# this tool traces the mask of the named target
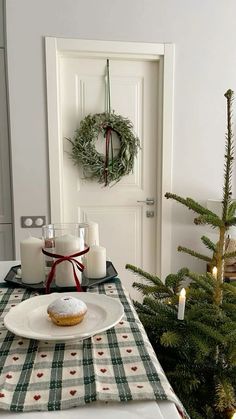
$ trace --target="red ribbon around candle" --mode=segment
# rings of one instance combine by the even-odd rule
[[[57,259],[53,264],[49,273],[46,283],[46,293],[49,293],[51,284],[55,275],[57,265],[65,261],[67,261],[71,263],[73,268],[73,273],[77,291],[80,292],[81,290],[81,286],[76,272],[75,265],[82,273],[84,269],[84,265],[76,259],[75,258],[79,256],[81,256],[85,254],[89,251],[89,247],[88,247],[83,250],[78,252],[71,255],[65,256],[49,252],[44,249],[42,249],[43,254],[44,254],[51,257],[55,259]]]

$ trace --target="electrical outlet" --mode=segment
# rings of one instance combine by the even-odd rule
[[[38,216],[21,216],[21,227],[24,228],[42,228],[42,226],[46,224],[46,216],[42,216],[40,215]]]

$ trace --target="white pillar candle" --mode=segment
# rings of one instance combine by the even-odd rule
[[[69,234],[58,237],[55,238],[55,253],[64,256],[69,256],[80,251],[81,241],[79,237],[74,236]],[[56,278],[55,282],[58,287],[71,287],[71,286],[75,287],[76,285],[73,272],[73,267],[70,261],[63,261],[57,265],[56,270]],[[81,273],[75,265],[76,274],[81,283]],[[77,260],[79,261],[82,259],[78,256]]]
[[[20,250],[21,266],[22,282],[29,284],[36,284],[44,281],[45,279],[44,260],[44,256],[42,252],[43,244],[43,240],[34,237],[30,237],[20,242]]]
[[[178,320],[184,320],[185,305],[186,299],[186,292],[185,288],[182,288],[182,289],[179,296],[178,314]]]
[[[217,268],[215,265],[212,270],[212,274],[215,279],[217,279]]]
[[[102,278],[106,276],[106,250],[104,247],[95,245],[93,246],[92,246],[87,254],[86,261],[85,275],[89,278],[96,279]]]
[[[99,245],[99,230],[98,223],[92,221],[88,221],[87,223],[88,227],[86,233],[86,244],[91,247],[91,246],[95,245]]]

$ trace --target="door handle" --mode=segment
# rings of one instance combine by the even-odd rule
[[[145,203],[147,205],[154,205],[155,201],[154,198],[146,198],[146,200],[139,200],[136,202],[141,203]]]

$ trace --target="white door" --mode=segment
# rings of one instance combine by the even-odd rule
[[[47,57],[47,75],[49,122],[49,153],[52,214],[52,222],[71,222],[91,220],[99,223],[100,244],[106,247],[108,256],[113,263],[121,279],[133,298],[140,298],[140,294],[131,287],[135,277],[124,268],[127,263],[140,267],[149,272],[160,274],[162,260],[161,243],[169,238],[168,227],[164,238],[164,226],[169,224],[168,211],[163,212],[162,188],[172,180],[166,177],[169,169],[168,164],[163,165],[163,153],[167,153],[166,146],[171,159],[171,151],[167,146],[171,144],[166,135],[166,144],[163,146],[163,138],[166,132],[164,124],[171,126],[171,119],[163,121],[168,100],[163,104],[165,80],[163,76],[163,63],[158,55],[150,54],[150,50],[156,50],[145,43],[149,55],[146,57],[141,54],[127,54],[127,44],[121,43],[126,51],[125,55],[113,52],[118,48],[115,43],[94,42],[103,52],[88,52],[76,54],[72,50],[78,46],[76,41],[62,41],[61,50],[58,55],[58,47],[60,40],[55,41],[48,40]],[[70,157],[70,144],[67,138],[72,138],[81,121],[86,115],[105,111],[105,79],[107,58],[110,58],[111,107],[116,113],[128,118],[133,122],[135,132],[140,139],[141,147],[136,160],[133,173],[125,177],[115,186],[105,187],[95,181],[85,180],[82,171],[74,165]],[[99,152],[104,153],[106,149],[100,137],[97,145]],[[90,41],[80,41],[79,46],[87,48]],[[154,199],[154,205],[146,205],[146,199]],[[57,82],[53,83],[53,71]],[[114,53],[105,53],[106,48]],[[55,60],[51,59],[54,52]],[[69,49],[65,53],[65,46]],[[117,140],[116,146],[120,147]],[[144,46],[140,49],[144,52]],[[159,180],[157,174],[161,174]],[[166,73],[168,68],[166,63]]]
[[[4,49],[0,49],[0,54],[0,260],[12,260],[13,254],[12,231],[12,222],[11,199],[10,169],[9,164],[9,150],[8,127],[7,107],[6,90],[5,61],[4,63]],[[1,12],[1,5],[0,10]]]
[[[93,220],[99,223],[100,244],[106,247],[108,255],[128,289],[131,290],[132,279],[125,268],[126,263],[130,263],[155,273],[156,237],[156,215],[157,187],[156,170],[158,134],[157,118],[158,112],[158,61],[151,62],[138,60],[110,60],[111,107],[116,113],[128,118],[133,122],[134,130],[141,142],[141,147],[136,160],[133,173],[125,177],[118,183],[110,187],[105,187],[95,181],[84,180],[82,171],[75,167],[67,154],[70,150],[70,144],[65,138],[73,138],[74,130],[79,127],[80,120],[89,114],[104,112],[105,100],[105,90],[106,60],[99,58],[81,58],[63,57],[60,68],[61,129],[64,145],[64,210],[64,222]],[[105,154],[105,143],[102,135],[98,142],[99,151]],[[147,197],[154,200],[154,205],[148,205],[137,201],[145,201]],[[115,146],[119,149],[119,140]],[[113,141],[116,139],[113,133]]]

